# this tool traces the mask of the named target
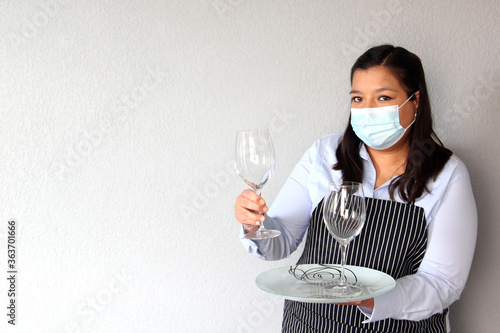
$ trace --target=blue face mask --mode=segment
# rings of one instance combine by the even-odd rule
[[[379,150],[386,149],[392,146],[402,138],[408,128],[415,122],[416,114],[413,121],[407,128],[403,128],[400,124],[399,113],[399,108],[406,104],[406,102],[412,98],[414,94],[413,94],[400,106],[394,105],[390,106],[373,108],[351,108],[351,124],[355,133],[365,144],[371,148]]]

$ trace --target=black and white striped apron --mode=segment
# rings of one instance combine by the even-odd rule
[[[414,205],[395,202],[386,200],[367,198],[367,217],[362,232],[349,245],[347,255],[347,264],[366,267],[384,272],[390,275],[395,279],[408,275],[416,273],[425,253],[427,242],[426,220],[423,208]],[[296,333],[301,332],[340,332],[345,333],[408,332],[446,332],[446,320],[447,308],[442,314],[436,314],[425,320],[415,321],[388,319],[366,324],[361,323],[367,318],[354,306],[308,303],[285,300],[282,332]],[[315,264],[319,263],[340,264],[340,249],[334,238],[330,235],[323,221],[322,202],[320,202],[312,214],[304,251],[297,264]]]

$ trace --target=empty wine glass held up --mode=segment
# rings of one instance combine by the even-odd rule
[[[260,197],[262,189],[270,177],[275,167],[275,152],[270,134],[267,129],[255,129],[257,130],[241,131],[237,132],[236,138],[235,164],[238,173],[248,186],[253,189],[254,199]],[[263,220],[260,219],[254,223],[260,226],[257,230],[253,224],[248,224],[245,228],[246,232],[245,237],[253,239],[264,239],[278,237],[281,233],[277,230],[266,230],[263,224]],[[264,213],[256,213],[261,216]],[[257,208],[255,211],[260,212]],[[263,219],[263,216],[258,217]]]

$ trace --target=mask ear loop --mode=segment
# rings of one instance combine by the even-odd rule
[[[406,131],[407,129],[408,131],[408,127],[409,128],[415,123],[417,115],[417,113],[414,114],[414,118],[413,120],[405,129],[405,133]]]
[[[412,126],[415,121],[416,121],[417,113],[418,112],[415,112],[413,121],[405,128],[405,131]],[[415,94],[414,92],[402,105],[398,107],[398,109],[405,105]]]
[[[402,105],[398,106],[398,109],[405,105],[415,94],[414,92]]]

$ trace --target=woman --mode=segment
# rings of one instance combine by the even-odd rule
[[[465,285],[472,261],[477,231],[477,213],[467,169],[459,159],[443,146],[433,131],[430,104],[423,69],[419,58],[405,49],[387,44],[369,49],[359,58],[351,69],[351,117],[343,135],[331,135],[320,139],[307,151],[286,182],[269,211],[264,200],[247,189],[236,199],[235,216],[243,226],[243,232],[255,231],[258,223],[265,221],[266,228],[281,230],[282,236],[273,239],[256,241],[241,239],[249,252],[266,260],[276,260],[287,257],[299,246],[307,230],[307,238],[303,254],[298,263],[340,263],[339,248],[326,230],[322,220],[320,203],[330,182],[342,180],[361,182],[367,199],[367,218],[363,231],[351,244],[347,264],[367,267],[389,273],[396,281],[396,287],[389,292],[364,301],[341,305],[304,303],[286,300],[284,309],[283,332],[449,332],[448,307],[458,299]]]

